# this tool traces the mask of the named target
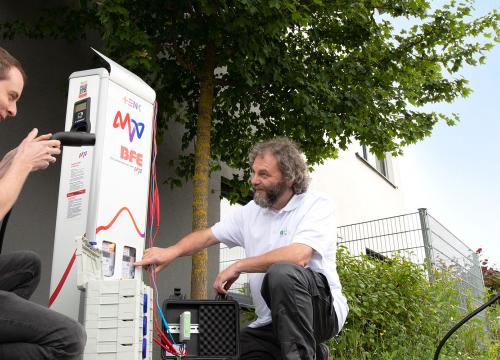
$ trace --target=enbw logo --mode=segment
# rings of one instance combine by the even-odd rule
[[[125,129],[126,125],[128,129],[130,143],[133,141],[136,134],[139,139],[141,138],[144,132],[144,127],[145,127],[144,123],[135,121],[135,120],[129,117],[131,116],[127,113],[123,119],[121,112],[118,110],[116,114],[114,119],[113,126],[115,128],[121,127],[121,129]]]
[[[128,105],[128,106],[133,108],[139,111],[140,113],[141,109],[141,104],[137,102],[133,99],[132,98],[128,98],[125,96],[121,99],[123,99],[124,103]]]
[[[80,152],[78,157],[79,159],[84,158],[87,156],[87,151],[83,151],[81,152]]]

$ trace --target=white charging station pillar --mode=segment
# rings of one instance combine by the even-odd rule
[[[141,280],[142,272],[136,271],[132,263],[143,255],[147,222],[148,195],[149,191],[155,93],[144,81],[103,55],[98,53],[107,63],[109,67],[77,72],[70,75],[65,131],[86,131],[95,134],[95,147],[64,147],[61,163],[61,172],[50,290],[49,307],[82,322],[81,296],[76,284],[76,242],[84,235],[102,251],[103,258],[102,269],[104,280],[134,279]]]

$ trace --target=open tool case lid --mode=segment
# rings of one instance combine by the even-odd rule
[[[183,342],[187,350],[187,355],[182,358],[189,359],[203,359],[212,360],[221,359],[239,359],[240,350],[239,345],[239,306],[238,302],[232,299],[200,300],[191,300],[169,299],[164,301],[163,306],[163,311],[174,340],[176,344],[180,344],[180,332],[186,329],[181,329],[181,314],[187,311],[190,313],[190,339]],[[177,359],[177,357],[162,350],[162,359]],[[164,326],[163,330],[168,337],[167,331]],[[183,327],[187,326],[185,321]]]

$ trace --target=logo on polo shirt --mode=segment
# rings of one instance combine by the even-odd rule
[[[280,237],[286,236],[287,234],[287,230],[286,228],[279,231],[281,232],[279,233]]]

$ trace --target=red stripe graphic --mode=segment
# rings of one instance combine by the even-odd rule
[[[131,212],[127,207],[122,207],[114,217],[109,224],[104,226],[100,226],[96,228],[96,234],[103,230],[107,230],[112,226],[119,216],[123,211],[127,211],[139,236],[143,238],[145,234],[140,231],[134,218],[134,217]]]
[[[56,288],[50,297],[48,306],[51,307],[51,306],[56,299],[66,280],[76,259],[76,250],[75,250],[65,271],[58,284]]]

